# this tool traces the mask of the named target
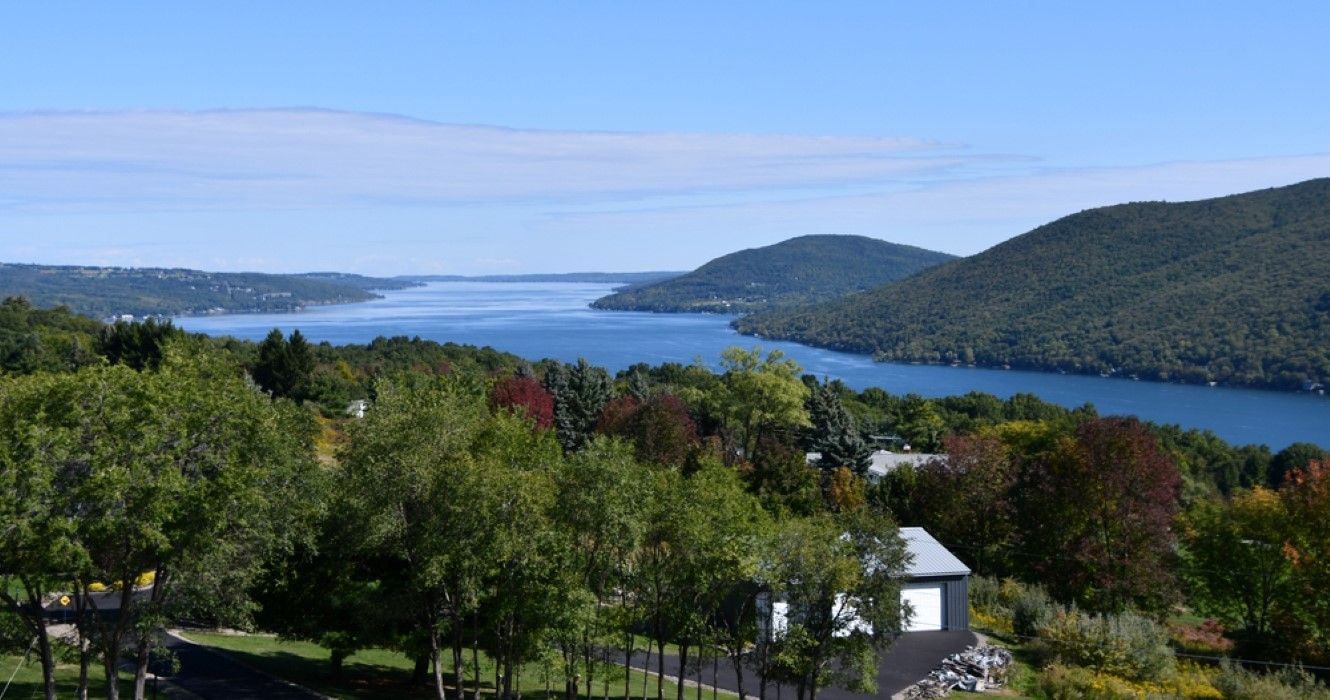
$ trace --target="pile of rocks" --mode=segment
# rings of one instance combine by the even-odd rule
[[[928,677],[906,690],[904,694],[906,698],[942,698],[955,689],[973,692],[983,692],[988,689],[1002,687],[1005,681],[1006,672],[1012,661],[1011,651],[998,647],[983,645],[967,647],[965,651],[948,656]]]

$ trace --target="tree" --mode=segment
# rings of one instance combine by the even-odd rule
[[[258,357],[252,372],[256,383],[275,397],[290,398],[298,403],[309,397],[314,366],[314,359],[309,345],[299,330],[293,330],[288,339],[284,339],[279,329],[273,329],[258,346]]]
[[[84,605],[91,605],[110,698],[118,697],[118,669],[125,642],[136,643],[135,698],[144,696],[147,665],[160,621],[174,609],[234,618],[245,609],[245,582],[301,536],[307,511],[304,500],[313,471],[307,424],[288,406],[275,406],[243,380],[239,367],[213,356],[197,343],[168,345],[160,372],[136,372],[124,366],[90,367],[73,374],[28,378],[14,385],[26,398],[4,407],[7,433],[20,441],[6,443],[6,453],[57,476],[62,529],[46,535],[61,548],[50,559]],[[119,587],[119,614],[113,619],[95,614],[95,604],[81,595],[93,579]],[[151,581],[136,595],[145,571]],[[29,506],[44,503],[37,490]],[[30,570],[34,574],[55,573],[49,569]]]
[[[36,641],[46,699],[55,699],[54,656],[46,628],[43,604],[44,596],[87,567],[87,555],[77,544],[65,490],[68,485],[64,467],[77,446],[73,430],[44,425],[35,420],[49,404],[75,400],[70,394],[71,382],[57,377],[37,376],[5,380],[0,386],[0,533],[0,571],[4,572],[4,586],[0,588],[0,599],[22,624],[24,648],[29,641]]]
[[[1302,468],[1291,471],[1286,478],[1281,492],[1291,525],[1289,539],[1284,548],[1284,553],[1292,568],[1292,579],[1298,602],[1292,616],[1297,628],[1295,632],[1297,656],[1321,661],[1330,659],[1330,603],[1324,592],[1330,589],[1330,460],[1316,460]]]
[[[152,369],[159,367],[166,347],[169,342],[183,337],[184,333],[168,320],[159,322],[153,318],[142,322],[131,322],[119,321],[104,327],[98,337],[97,350],[112,363],[125,364],[137,370]]]
[[[894,521],[886,514],[860,509],[836,515],[824,515],[787,521],[775,539],[764,577],[774,597],[787,603],[786,626],[771,640],[778,663],[797,685],[800,700],[815,700],[819,689],[832,683],[857,692],[874,692],[879,656],[890,644],[903,624],[900,591],[907,551]]]
[[[994,436],[989,435],[950,436],[944,440],[945,456],[932,459],[915,469],[917,480],[911,495],[913,500],[909,511],[920,518],[919,522],[949,547],[958,549],[978,574],[991,575],[1005,573],[1003,561],[1014,534],[1011,489],[1016,477],[1015,467],[1006,446]]]
[[[583,447],[590,439],[605,404],[610,399],[612,383],[605,369],[590,365],[585,359],[580,358],[575,365],[556,364],[547,372],[545,387],[554,397],[554,424],[560,442],[563,446],[565,453],[575,452]]]
[[[435,377],[407,377],[377,382],[374,409],[350,427],[348,444],[339,459],[336,490],[356,496],[345,515],[355,523],[360,551],[391,560],[402,575],[405,597],[397,602],[417,611],[418,626],[428,638],[437,697],[445,698],[441,653],[448,633],[454,677],[460,680],[455,698],[460,700],[464,639],[468,618],[479,606],[485,579],[494,563],[490,558],[495,534],[496,501],[501,495],[496,485],[475,462],[471,452],[487,416],[482,389],[455,376]]]
[[[522,412],[541,429],[550,429],[554,423],[554,397],[532,377],[522,376],[514,376],[500,379],[491,387],[489,401],[492,409],[507,409]]]
[[[861,478],[866,476],[871,462],[872,450],[863,439],[854,419],[846,410],[839,396],[829,385],[814,383],[806,403],[811,424],[806,443],[809,450],[821,454],[817,466],[825,472],[830,472],[840,467],[845,467]]]
[[[799,378],[800,368],[793,360],[786,359],[780,350],[772,350],[763,358],[760,346],[748,351],[738,347],[729,347],[722,351],[721,360],[723,389],[718,397],[716,409],[736,437],[739,449],[748,460],[754,460],[759,439],[768,426],[780,426],[793,428],[806,427],[809,423],[804,403],[810,391]]]
[[[634,462],[631,448],[626,444],[599,436],[566,462],[556,475],[557,493],[553,519],[570,540],[562,566],[567,569],[581,589],[590,593],[593,606],[578,628],[566,630],[562,646],[567,667],[572,668],[579,664],[585,672],[588,693],[594,680],[597,650],[622,641],[617,638],[609,639],[606,616],[608,602],[615,591],[620,593],[620,606],[630,605],[626,595],[633,571],[632,559],[640,545],[645,529],[643,500],[648,497],[646,473]]]
[[[1269,466],[1268,486],[1276,490],[1282,486],[1287,475],[1297,469],[1305,469],[1312,461],[1322,461],[1330,459],[1330,453],[1316,444],[1302,442],[1291,444],[1275,454]]]
[[[904,401],[898,431],[907,441],[913,450],[921,452],[936,452],[941,446],[941,441],[946,429],[946,424],[933,403],[916,394],[908,394]]]
[[[1049,451],[1038,453],[1024,466],[1014,491],[1021,525],[1018,541],[1031,575],[1046,582],[1051,592],[1063,601],[1074,601],[1093,611],[1116,612],[1129,606],[1160,613],[1172,602],[1175,591],[1173,519],[1177,509],[1180,480],[1176,466],[1161,452],[1153,435],[1136,418],[1110,417],[1082,424],[1071,437],[1060,437]]]
[[[1293,591],[1290,585],[1292,570],[1283,545],[1289,539],[1291,525],[1285,503],[1278,493],[1257,486],[1253,490],[1236,492],[1229,502],[1207,501],[1195,505],[1183,520],[1183,562],[1192,604],[1205,614],[1214,616],[1230,627],[1240,627],[1249,641],[1261,645],[1272,640],[1274,615],[1284,607]]]

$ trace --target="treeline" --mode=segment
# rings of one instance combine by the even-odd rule
[[[806,375],[781,353],[729,348],[718,373],[700,365],[633,366],[613,376],[587,363],[527,362],[506,354],[404,338],[333,349],[276,331],[259,344],[186,335],[164,323],[65,327],[71,317],[10,302],[4,308],[39,348],[0,377],[0,518],[3,615],[17,647],[39,640],[46,677],[61,653],[79,659],[85,682],[99,659],[109,681],[121,660],[132,662],[140,698],[159,627],[173,620],[265,629],[328,647],[333,674],[355,649],[386,646],[417,660],[418,680],[441,697],[461,699],[482,650],[497,663],[496,694],[521,696],[523,668],[543,667],[570,700],[604,694],[634,649],[664,667],[663,656],[721,655],[760,696],[776,681],[810,700],[827,684],[867,691],[905,613],[897,605],[906,556],[896,525],[923,525],[980,574],[1044,585],[1053,603],[1096,615],[1134,615],[1161,623],[1182,611],[1209,616],[1243,656],[1325,663],[1330,627],[1320,592],[1330,586],[1330,481],[1321,449],[1301,444],[1274,454],[1264,447],[1227,445],[1212,435],[1058,407],[1025,394],[1002,400],[982,393],[936,400],[853,389]],[[944,455],[873,482],[866,472],[875,441]],[[56,592],[72,595],[76,625],[73,639],[46,638],[42,608]],[[758,609],[773,596],[790,603],[790,624],[767,639]],[[115,618],[97,615],[93,587],[109,586],[123,613]],[[345,415],[348,395],[368,401],[364,419]]]
[[[312,305],[359,302],[377,298],[373,290],[398,289],[417,285],[413,282],[339,273],[315,273],[300,275],[249,273],[219,273],[173,268],[120,268],[37,265],[0,263],[0,297],[22,296],[40,307],[66,306],[77,313],[97,318],[131,314],[137,316],[170,316],[216,312],[286,312]]]
[[[971,257],[927,270],[912,278],[813,307],[761,313],[735,322],[741,332],[869,354],[890,361],[970,364],[1137,377],[1150,380],[1298,389],[1309,383],[1330,383],[1330,294],[1324,289],[1325,263],[1330,254],[1330,178],[1285,187],[1196,202],[1125,204],[1086,211],[1060,219]]]

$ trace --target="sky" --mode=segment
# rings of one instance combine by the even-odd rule
[[[0,261],[284,272],[330,270],[386,275],[690,269],[718,255],[806,234],[853,233],[967,256],[1077,210],[1129,201],[1198,199],[1330,176],[1330,3],[1126,2],[485,2],[72,2],[0,4]]]

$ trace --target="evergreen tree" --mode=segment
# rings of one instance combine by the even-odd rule
[[[283,338],[281,331],[275,327],[258,346],[258,359],[252,372],[255,382],[275,397],[289,398],[298,402],[308,398],[315,363],[311,348],[299,330],[293,331],[288,339]]]
[[[856,476],[865,476],[871,463],[872,450],[863,439],[853,417],[849,414],[836,392],[828,385],[815,383],[806,402],[812,427],[808,430],[806,446],[812,451],[822,453],[818,465],[822,470],[829,472],[841,467],[849,468]]]
[[[557,364],[546,375],[545,388],[554,396],[554,424],[559,441],[566,453],[576,452],[586,444],[593,433],[603,408],[611,396],[611,379],[604,369],[590,365],[584,358],[580,358],[575,365]]]

